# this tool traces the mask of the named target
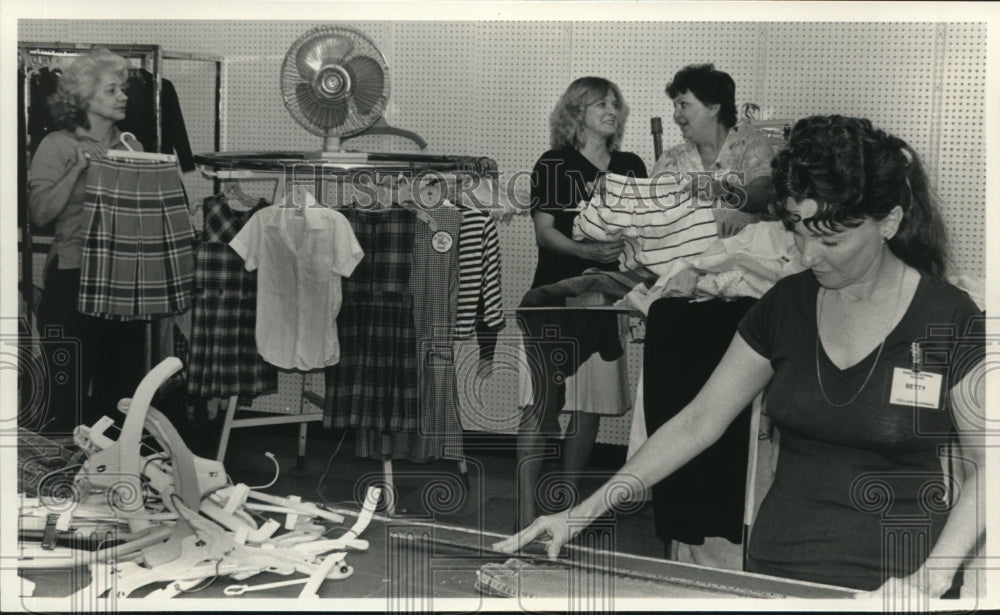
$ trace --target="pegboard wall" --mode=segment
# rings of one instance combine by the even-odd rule
[[[712,62],[732,75],[737,84],[737,106],[750,101],[760,106],[760,119],[797,118],[821,112],[863,116],[908,142],[920,155],[939,194],[951,238],[955,272],[985,277],[985,140],[982,132],[986,92],[986,25],[979,23],[553,22],[520,21],[432,22],[369,21],[348,23],[366,33],[387,58],[392,95],[384,117],[389,124],[414,131],[428,142],[428,153],[492,156],[507,179],[525,174],[548,145],[548,115],[571,80],[587,74],[606,76],[618,84],[632,111],[622,147],[653,164],[649,117],[663,117],[665,146],[681,141],[664,88],[676,70],[689,63]],[[315,23],[268,21],[20,21],[20,40],[159,44],[172,51],[212,54],[224,57],[222,150],[312,149],[321,141],[295,123],[280,101],[279,66],[288,47]],[[510,365],[500,362],[488,380],[459,380],[468,403],[467,428],[509,431],[516,426],[517,377]],[[513,308],[528,289],[537,258],[531,220],[521,217],[500,229],[505,307]],[[173,62],[164,67],[164,76],[175,82],[195,151],[211,151],[211,91],[200,73],[208,68]],[[297,407],[302,380],[291,374],[282,380],[280,394],[258,400],[255,407],[277,411]],[[397,137],[371,137],[349,141],[351,147],[373,151],[416,151],[415,144]],[[603,420],[599,441],[621,444],[627,442],[631,413],[621,418]],[[209,195],[212,184],[193,176],[185,180],[193,203]],[[629,344],[630,373],[634,389],[642,358],[641,345]],[[319,387],[311,375],[306,388]]]

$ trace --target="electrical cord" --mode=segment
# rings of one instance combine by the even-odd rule
[[[316,488],[316,494],[327,507],[334,506],[322,494],[320,490],[321,486],[327,475],[334,459],[343,444],[347,432],[345,428],[335,449],[331,455],[323,472],[318,481]]]

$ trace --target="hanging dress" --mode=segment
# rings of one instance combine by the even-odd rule
[[[229,208],[226,195],[219,194],[206,198],[203,203],[204,224],[201,243],[196,251],[195,286],[192,315],[192,335],[190,344],[188,394],[204,397],[254,396],[277,392],[277,369],[262,359],[258,352],[255,337],[257,290],[257,272],[245,270],[243,260],[228,244],[258,210],[268,205],[263,199],[250,212]]]
[[[340,363],[326,369],[326,395],[324,407],[324,425],[340,428],[356,427],[356,456],[385,460],[406,457],[412,431],[418,427],[416,345],[413,316],[413,297],[409,289],[414,235],[415,214],[404,209],[366,210],[351,208],[344,212],[365,255],[350,277],[343,280],[343,305],[337,321],[341,350]]]
[[[459,284],[459,241],[463,211],[453,206],[440,208],[429,212],[437,224],[437,231],[432,231],[427,224],[417,224],[414,233],[412,269],[408,285],[413,296],[413,314],[417,344],[417,359],[419,428],[414,431],[410,442],[408,459],[417,463],[441,458],[462,459],[462,428],[459,416],[453,346]]]

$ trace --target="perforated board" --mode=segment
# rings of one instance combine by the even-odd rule
[[[350,22],[370,36],[389,62],[392,93],[386,115],[387,123],[418,132],[428,143],[428,152],[492,156],[507,176],[526,171],[548,146],[548,115],[566,84],[584,74],[600,74],[618,83],[632,109],[623,149],[638,153],[650,167],[653,161],[649,117],[663,117],[665,146],[680,141],[663,88],[676,70],[691,62],[713,62],[737,81],[737,103],[758,103],[761,119],[796,118],[820,112],[864,116],[910,143],[927,163],[928,172],[938,189],[951,238],[957,271],[984,276],[985,145],[982,133],[985,91],[986,26],[974,23],[582,22]],[[160,44],[174,51],[207,53],[226,57],[224,149],[258,150],[314,147],[319,139],[296,124],[286,112],[278,94],[278,66],[289,45],[316,22],[242,21],[149,22],[145,21],[28,21],[19,24],[21,40],[81,42],[136,42]],[[537,254],[530,219],[520,218],[500,229],[505,307],[514,308],[530,284]],[[487,412],[498,418],[496,429],[511,430],[510,409],[516,402],[516,378],[499,372],[478,388]],[[297,406],[301,380],[284,375],[278,397],[260,399],[255,407],[277,411]],[[412,143],[396,137],[370,137],[349,142],[360,149],[414,151]],[[599,442],[627,442],[629,417],[602,421]],[[641,362],[640,346],[629,344],[630,370],[634,384]],[[186,121],[195,122],[195,114],[206,104],[182,101]],[[208,196],[209,185],[191,189],[193,200]]]
[[[957,268],[967,274],[982,278],[986,275],[984,207],[986,200],[986,175],[985,108],[983,104],[986,88],[986,27],[982,24],[949,24],[941,26],[944,50],[941,71],[941,101],[938,122],[940,130],[937,152],[936,183],[951,241],[951,251]]]

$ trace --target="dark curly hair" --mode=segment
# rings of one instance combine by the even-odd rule
[[[944,225],[918,156],[904,141],[877,128],[867,119],[832,115],[806,117],[794,124],[787,145],[771,160],[774,190],[773,212],[790,230],[798,219],[785,208],[789,198],[796,202],[811,198],[818,203],[816,215],[802,221],[813,232],[829,233],[859,226],[867,219],[882,220],[899,204],[903,214],[898,230],[887,244],[893,253],[909,265],[933,277],[944,278],[947,266],[947,238]]]
[[[703,104],[707,106],[719,103],[718,121],[728,129],[733,127],[737,121],[737,111],[735,101],[735,82],[729,74],[715,69],[713,63],[688,65],[676,73],[671,82],[665,87],[666,94],[672,99],[686,92],[690,92]]]

